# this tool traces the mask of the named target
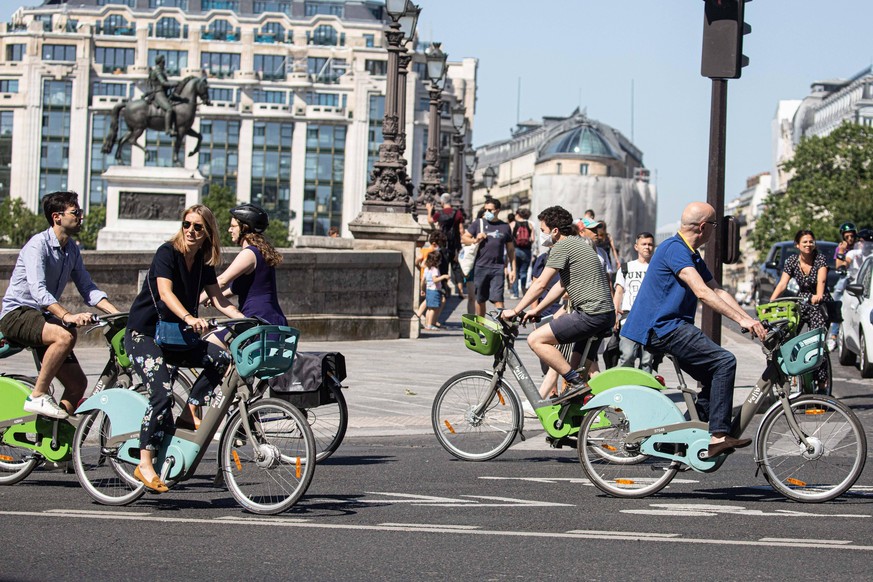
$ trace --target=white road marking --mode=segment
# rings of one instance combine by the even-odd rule
[[[107,512],[75,513],[63,510],[47,511],[0,511],[0,515],[9,516],[61,519],[108,519],[138,521],[164,525],[168,523],[226,526],[230,524],[253,527],[281,527],[376,532],[435,533],[463,535],[566,540],[588,539],[597,542],[634,541],[674,544],[689,544],[746,547],[785,547],[795,549],[801,547],[806,549],[845,550],[873,552],[873,545],[862,545],[836,544],[829,541],[812,542],[806,541],[800,543],[796,540],[785,541],[733,540],[706,538],[688,538],[630,534],[614,534],[607,538],[602,532],[591,533],[491,530],[471,530],[437,524],[427,528],[406,526],[378,525],[362,525],[327,523],[303,523],[285,520],[236,518],[230,515],[220,519],[145,516],[141,514],[133,514],[124,517]]]
[[[556,484],[562,482],[574,484],[592,485],[590,480],[582,477],[574,478],[568,478],[560,477],[556,478],[542,477],[513,477],[491,476],[480,476],[479,479],[486,480],[507,480],[520,481],[549,484]],[[698,480],[684,479],[676,478],[671,481],[671,484],[695,484],[700,482]]]
[[[306,523],[312,521],[308,519],[275,517],[274,516],[256,517],[248,517],[226,516],[222,516],[214,519],[220,520],[224,520],[238,522],[261,522],[265,520],[273,521],[273,520],[290,523]]]
[[[404,503],[434,507],[511,507],[572,507],[575,505],[546,501],[541,501],[491,496],[483,496],[463,495],[458,498],[452,498],[400,493],[382,492],[367,492],[368,495],[378,495],[390,497],[386,499],[363,499],[358,501],[365,503]],[[503,503],[483,503],[475,500],[479,499]],[[389,499],[393,497],[398,499]]]
[[[152,514],[149,512],[139,513],[135,513],[119,511],[91,510],[60,509],[45,510],[49,513],[55,512],[58,513],[67,513],[89,515],[95,515],[99,516],[103,515],[128,517],[132,515],[141,516],[148,516]]]
[[[681,536],[679,534],[647,532],[627,532],[615,531],[593,530],[570,530],[566,533],[577,534],[585,534],[598,535],[610,537],[618,535],[623,536],[655,537],[660,538],[673,538]]]
[[[853,543],[849,540],[829,540],[809,539],[787,538],[774,538],[767,537],[763,538],[760,538],[759,541],[766,542],[792,542],[802,544],[826,544],[843,545]]]
[[[425,529],[443,529],[445,528],[461,530],[474,530],[481,529],[480,526],[466,525],[436,524],[401,523],[386,522],[378,525],[382,526],[405,527]]]
[[[770,512],[754,509],[750,509],[743,506],[704,504],[663,503],[665,504],[649,504],[650,509],[634,509],[620,510],[621,513],[640,515],[695,517],[711,517],[721,514],[751,516],[809,517],[856,518],[871,518],[869,514],[837,514],[815,513],[805,511],[787,510],[777,510]]]

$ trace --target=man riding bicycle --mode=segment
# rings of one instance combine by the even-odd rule
[[[682,213],[680,230],[676,235],[659,245],[652,258],[634,305],[621,330],[621,336],[642,344],[655,351],[665,352],[675,357],[681,369],[703,384],[697,405],[703,420],[708,418],[711,437],[707,455],[711,458],[751,444],[751,439],[738,439],[730,436],[736,363],[734,355],[715,343],[693,325],[698,299],[718,313],[753,331],[761,340],[767,335],[761,323],[744,312],[732,295],[721,288],[713,278],[698,251],[713,235],[717,225],[715,209],[707,203],[696,202],[688,205]]]
[[[531,285],[516,307],[502,312],[503,319],[512,319],[537,300],[557,272],[561,278],[538,305],[524,315],[525,321],[531,319],[567,293],[572,303],[568,313],[537,329],[528,336],[528,343],[537,356],[547,365],[563,376],[566,382],[566,389],[552,400],[555,404],[589,391],[590,387],[576,371],[589,338],[607,332],[615,323],[615,315],[608,278],[593,247],[579,236],[571,214],[560,206],[554,206],[546,209],[538,215],[541,232],[550,237],[553,244],[543,272]],[[569,363],[556,346],[574,342],[573,354]],[[596,346],[592,346],[592,353],[596,354]]]
[[[86,325],[93,319],[90,312],[73,313],[58,302],[66,285],[72,279],[86,303],[110,314],[119,311],[107,300],[107,294],[99,290],[84,267],[79,248],[71,236],[79,232],[82,222],[82,212],[74,192],[55,192],[43,197],[43,210],[49,225],[48,229],[33,236],[22,249],[17,259],[0,311],[0,332],[11,341],[34,348],[41,357],[42,365],[32,394],[25,399],[24,411],[62,420],[75,410],[87,387],[87,379],[73,351],[76,340],[75,329],[67,326]],[[47,391],[55,376],[66,387],[61,407]]]

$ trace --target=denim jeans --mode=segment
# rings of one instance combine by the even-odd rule
[[[640,344],[628,338],[621,337],[619,342],[620,358],[619,356],[618,366],[623,367],[636,367],[635,362],[639,357],[639,368],[646,372],[651,373],[653,372],[652,364],[654,356]]]
[[[701,420],[708,420],[710,433],[730,433],[734,386],[736,370],[736,359],[734,355],[715,343],[699,329],[687,322],[681,322],[678,328],[660,338],[650,331],[648,346],[655,350],[665,352],[676,358],[682,370],[701,383],[702,388],[697,401],[697,408],[701,415]]]
[[[516,267],[516,278],[511,290],[513,295],[522,296],[527,288],[528,271],[531,261],[531,248],[524,249],[515,247]]]

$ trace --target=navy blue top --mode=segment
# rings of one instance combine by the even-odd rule
[[[533,263],[531,269],[531,278],[535,279],[540,277],[545,267],[549,254],[546,252],[537,257]],[[548,294],[551,289],[560,279],[560,274],[556,272],[552,278],[547,284],[538,301],[542,302]],[[556,301],[538,314],[544,317],[555,313],[560,309],[561,301]]]
[[[277,289],[275,268],[268,265],[258,247],[250,246],[247,249],[253,252],[256,258],[256,265],[254,270],[250,273],[239,276],[231,283],[230,289],[239,299],[239,309],[247,317],[259,317],[273,325],[287,325],[287,320],[279,304]]]

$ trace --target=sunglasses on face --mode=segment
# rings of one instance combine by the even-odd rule
[[[193,223],[189,221],[182,221],[182,230],[189,230],[192,226],[195,232],[200,232],[204,230],[204,225],[200,223]]]
[[[83,215],[83,211],[80,207],[80,209],[65,211],[58,214],[67,214],[72,215],[76,217],[82,217]]]

